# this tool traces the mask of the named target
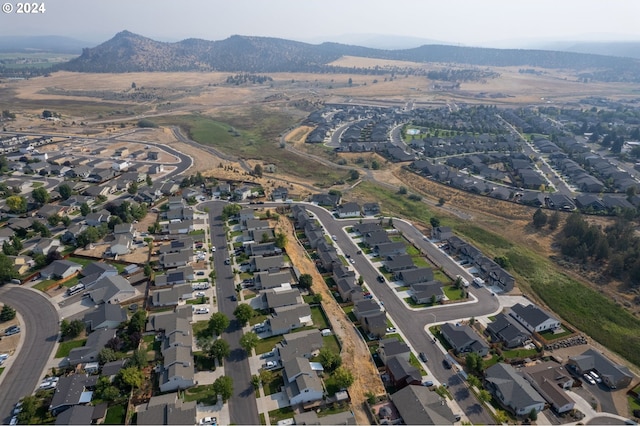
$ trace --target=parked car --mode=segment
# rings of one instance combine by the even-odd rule
[[[21,330],[19,326],[14,325],[14,326],[9,327],[6,329],[5,330],[5,335],[9,336],[12,335],[20,333]]]
[[[205,272],[203,271],[198,271],[196,274],[196,275],[201,276],[205,275]]]
[[[231,297],[231,300],[235,302],[236,300],[237,302],[237,297],[234,293]]]
[[[205,295],[205,293],[201,291],[197,292],[194,295],[194,297],[204,297]]]
[[[583,380],[592,385],[594,385],[596,384],[595,380],[588,374],[587,373],[583,374]]]
[[[378,275],[377,280],[378,282],[383,283],[384,283],[385,279],[384,280],[384,276],[380,275]]]
[[[199,422],[200,425],[216,425],[217,421],[216,417],[206,417],[202,419]]]
[[[398,330],[394,327],[389,327],[386,329],[386,333],[396,333],[397,331]]]
[[[277,367],[278,365],[279,364],[275,361],[267,361],[265,364],[265,368],[268,369],[272,369]]]
[[[452,367],[452,366],[449,360],[445,359],[443,359],[442,363],[445,368],[447,369],[451,369]]]
[[[211,251],[213,254],[216,250],[216,247],[214,246],[211,247]]]
[[[429,380],[428,380],[424,382],[423,381],[423,386],[428,387],[430,387],[434,385],[434,382]]]
[[[424,362],[427,362],[428,360],[428,359],[425,353],[424,352],[420,352],[419,354],[419,358]]]
[[[196,308],[195,311],[196,314],[208,314],[210,312],[209,308]]]
[[[260,356],[260,359],[265,359],[270,358],[275,356],[275,353],[272,351],[264,353]]]
[[[349,259],[349,260],[351,264],[355,264],[355,260],[352,258]]]
[[[596,382],[597,383],[601,383],[602,381],[602,380],[598,374],[594,371],[593,370],[589,372],[589,374]]]
[[[9,425],[13,426],[18,424],[18,421],[17,416],[13,416],[10,421]]]

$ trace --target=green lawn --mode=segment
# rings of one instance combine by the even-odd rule
[[[463,299],[461,295],[461,291],[460,289],[456,289],[455,286],[451,285],[449,286],[442,287],[444,292],[448,299],[453,301],[455,300],[459,300]]]
[[[44,292],[48,288],[57,281],[55,280],[45,280],[33,286],[33,288]]]
[[[2,374],[5,369],[5,367],[0,367],[0,376]]]
[[[415,246],[411,245],[407,245],[406,251],[408,255],[412,256],[413,257],[421,257],[421,253]],[[414,262],[415,264],[415,260],[414,258]]]
[[[339,353],[340,349],[338,341],[336,336],[332,334],[332,335],[328,336],[324,336],[322,337],[323,343],[323,347],[327,348],[333,353]]]
[[[635,397],[631,396],[627,396],[628,403],[629,407],[629,412],[628,414],[630,418],[633,418],[633,411],[636,410],[640,410],[640,402]]]
[[[416,267],[433,267],[433,265],[425,258],[421,256],[414,256],[416,257],[412,257],[413,262]]]
[[[209,298],[207,297],[197,297],[199,298],[191,299],[187,300],[185,304],[196,305],[202,304],[209,303]]]
[[[67,357],[72,349],[81,347],[85,345],[87,339],[72,340],[60,343],[55,357],[58,358],[62,358]]]
[[[311,307],[311,313],[312,319],[314,326],[320,329],[324,329],[329,328],[328,322],[320,306]]]
[[[412,351],[410,354],[410,364],[415,367],[419,370],[421,375],[423,376],[427,375],[427,373],[423,368],[421,364]]]
[[[515,349],[513,350],[503,350],[502,353],[505,358],[524,358],[533,356],[537,354],[539,352],[535,349]]]
[[[401,292],[410,290],[410,286],[400,286],[393,289],[397,292]]]
[[[407,297],[403,299],[410,307],[417,308],[433,306],[430,304],[417,304],[411,297]]]
[[[124,405],[118,404],[119,405],[114,405],[108,408],[107,411],[104,423],[102,424],[117,425],[123,425],[125,421],[126,409]]]
[[[284,386],[284,380],[282,374],[282,370],[271,373],[270,378],[267,382],[263,382],[263,389],[266,395],[271,395],[277,393],[281,391],[282,386]]]
[[[293,418],[294,413],[292,407],[285,407],[274,410],[268,412],[269,419],[271,424],[277,424],[277,422],[283,420]]]
[[[264,339],[261,339],[255,349],[256,354],[262,354],[270,351],[274,348],[276,344],[283,340],[283,336],[275,336]]]
[[[199,321],[192,324],[193,335],[197,338],[199,337],[203,337],[207,334],[206,331],[208,328],[208,321],[204,320],[203,321]]]
[[[196,401],[205,405],[213,405],[217,402],[217,397],[215,394],[211,385],[200,385],[202,386],[197,386],[187,389],[184,394],[184,402]]]
[[[446,284],[452,282],[452,280],[442,271],[438,269],[434,269],[433,272],[434,276],[434,280],[435,279],[442,282]]]
[[[542,332],[539,334],[543,337],[548,341],[552,341],[561,339],[573,334],[573,332],[564,328],[562,329],[565,331],[558,333],[554,333],[554,332],[550,330]]]

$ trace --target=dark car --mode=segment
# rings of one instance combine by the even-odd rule
[[[383,283],[385,281],[383,276],[381,275],[380,274],[377,278],[377,280],[378,282]]]
[[[420,352],[419,355],[420,359],[424,362],[427,362],[428,360],[428,359],[425,353],[424,352]]]
[[[451,363],[447,359],[443,359],[442,363],[445,368],[447,369],[451,369],[452,367]]]
[[[235,302],[236,300],[237,302],[237,298],[235,294],[231,296],[231,300]]]

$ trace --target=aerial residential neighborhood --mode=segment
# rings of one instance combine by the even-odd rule
[[[633,425],[640,421],[640,35],[635,2],[470,2],[334,2],[189,2],[78,2],[3,3],[0,51],[0,423],[11,425],[472,425]]]

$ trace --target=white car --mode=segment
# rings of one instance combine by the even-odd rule
[[[588,374],[597,382],[595,383],[601,383],[602,381],[602,380],[598,374],[594,371],[590,371]]]
[[[14,426],[12,425],[16,425],[18,424],[18,420],[16,416],[13,416],[10,421],[9,425]]]
[[[196,308],[195,311],[196,314],[208,314],[210,312],[209,308]]]
[[[202,419],[199,422],[200,425],[215,425],[217,421],[218,420],[214,417],[206,417]]]
[[[592,385],[595,385],[596,383],[594,379],[589,375],[585,373],[584,375],[583,373],[583,379],[587,382]]]
[[[276,361],[267,361],[265,364],[265,368],[267,369],[271,369],[276,368],[278,364],[277,363]]]
[[[205,293],[201,291],[194,293],[194,297],[204,297],[205,295]]]
[[[386,329],[386,332],[389,333],[396,333],[397,331],[395,327],[390,327]]]

